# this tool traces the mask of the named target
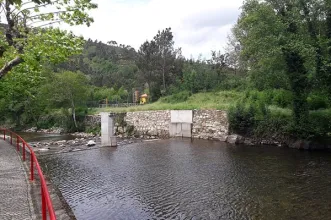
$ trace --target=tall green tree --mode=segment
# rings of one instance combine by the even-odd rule
[[[138,51],[138,57],[136,63],[140,71],[141,79],[142,83],[147,82],[151,92],[156,87],[155,83],[157,80],[157,68],[156,64],[157,60],[158,50],[156,43],[152,40],[153,41],[145,41],[140,47]],[[151,93],[151,100],[153,100],[155,94]]]
[[[24,63],[25,68],[29,68],[34,70],[39,68],[44,62],[59,62],[63,61],[70,56],[81,51],[82,39],[75,37],[70,33],[54,28],[46,28],[55,23],[64,22],[71,25],[90,24],[94,20],[89,16],[88,11],[98,6],[90,1],[92,0],[0,0],[0,7],[1,9],[0,14],[1,18],[5,18],[5,25],[0,28],[0,79],[2,78],[14,68]]]
[[[181,54],[181,48],[175,49],[174,46],[173,34],[170,27],[166,29],[159,31],[153,39],[153,40],[144,42],[141,46],[138,52],[137,65],[140,70],[140,74],[143,75],[143,79],[148,83],[151,95],[154,100],[165,94],[169,85],[175,83],[177,78],[182,75],[182,71],[184,60]]]
[[[50,78],[48,84],[45,85],[44,90],[47,95],[50,104],[56,107],[65,107],[71,110],[72,117],[75,127],[78,128],[76,117],[76,111],[77,107],[85,106],[88,98],[88,92],[89,88],[88,84],[88,80],[84,74],[77,72],[63,71],[65,72],[55,74]]]
[[[158,50],[158,58],[157,63],[158,61],[159,68],[162,74],[163,93],[165,93],[166,89],[166,77],[169,77],[171,70],[173,64],[176,58],[176,52],[174,48],[174,44],[173,35],[170,27],[165,29],[161,31],[158,31],[157,35],[153,38],[157,46]]]
[[[36,124],[37,122],[38,124],[39,116],[44,109],[44,102],[37,97],[40,91],[40,88],[44,80],[41,74],[25,70],[18,67],[16,70],[15,74],[10,74],[2,80],[0,82],[0,121],[4,122],[8,125],[18,127],[24,123],[27,124],[32,123]]]
[[[255,81],[260,81],[263,85],[271,81],[273,85],[278,84],[290,90],[293,94],[293,114],[296,125],[303,125],[306,121],[308,117],[307,97],[310,92],[317,89],[330,79],[330,71],[327,70],[330,65],[328,45],[331,39],[328,33],[328,27],[329,1],[323,0],[268,0],[264,1],[254,0],[246,0],[243,6],[243,10],[235,29],[235,34],[242,46],[241,56],[245,59],[252,75],[258,75],[261,77],[255,77]]]

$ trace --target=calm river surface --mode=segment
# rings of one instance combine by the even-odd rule
[[[67,140],[71,140],[75,138],[75,137],[69,134],[52,134],[46,133],[28,132],[18,132],[16,133],[22,137],[22,138],[28,142],[32,142],[47,141],[52,141]]]
[[[232,219],[255,219],[278,220],[282,219],[313,220],[331,219],[331,154],[319,152],[305,152],[294,150],[271,147],[255,147],[231,146],[224,143],[208,141],[172,140],[164,140],[134,144],[113,148],[103,148],[78,152],[40,157],[39,160],[47,174],[59,188],[67,202],[72,208],[78,220],[85,219],[97,220],[116,219]]]

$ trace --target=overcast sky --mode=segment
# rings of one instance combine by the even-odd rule
[[[92,11],[91,14],[95,21],[89,28],[83,26],[69,27],[75,34],[82,35],[86,38],[97,39],[104,42],[114,40],[119,43],[133,46],[136,50],[146,40],[151,40],[156,34],[158,30],[168,27],[172,28],[175,39],[175,47],[182,47],[183,55],[188,58],[192,55],[196,59],[200,53],[205,57],[209,58],[211,50],[223,50],[226,44],[228,33],[238,17],[243,0],[94,0],[98,5],[98,9]]]

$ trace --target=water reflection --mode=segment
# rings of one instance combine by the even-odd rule
[[[69,134],[55,134],[47,133],[29,132],[18,132],[16,133],[22,137],[22,138],[28,142],[33,142],[48,141],[52,141],[67,140],[71,140],[75,139],[75,137]]]
[[[47,170],[48,174],[61,191],[69,204],[73,209],[77,219],[253,219],[328,219],[331,214],[330,204],[331,194],[329,187],[331,180],[331,160],[329,154],[302,152],[294,150],[263,147],[230,146],[220,142],[180,140],[165,140],[161,141],[128,145],[117,148],[104,148],[81,152],[43,157],[39,160]]]

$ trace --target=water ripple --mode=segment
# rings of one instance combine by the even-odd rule
[[[165,140],[163,141],[135,144],[113,148],[104,148],[67,154],[59,154],[40,158],[40,162],[53,182],[57,185],[78,219],[122,219],[247,219],[265,219],[269,220],[288,219],[328,219],[331,214],[331,192],[329,188],[331,181],[331,156],[319,153],[311,153],[274,148],[233,147],[219,142],[201,141],[193,141]]]

